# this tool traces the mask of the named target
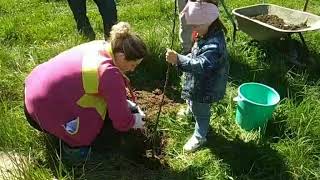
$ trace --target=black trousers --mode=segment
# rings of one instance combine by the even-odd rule
[[[34,121],[36,120],[33,120],[33,119],[28,112],[26,108],[25,102],[24,104],[24,112],[26,119],[31,126],[36,129],[42,132],[46,132],[39,126],[39,124]]]
[[[86,0],[68,0],[69,5],[72,12],[75,20],[77,24],[77,27],[78,31],[83,33],[86,35],[94,34],[94,32],[91,26],[88,18],[86,14],[87,10],[86,9]],[[105,36],[109,36],[110,31],[112,26],[117,22],[117,15],[116,4],[114,0],[94,0],[94,1],[98,7],[101,16],[103,21],[104,32]]]
[[[112,120],[108,117],[108,112],[104,121],[104,125],[94,141],[93,145],[99,146],[97,148],[101,150],[110,149],[114,147],[120,147],[124,140],[125,139],[127,139],[126,141],[129,142],[134,143],[136,142],[131,140],[133,139],[128,140],[128,137],[130,138],[130,132],[120,132],[113,128],[112,124]],[[41,128],[37,122],[32,118],[26,108],[25,102],[24,104],[24,112],[26,119],[31,126],[36,129],[49,135],[51,140],[49,143],[53,143],[51,141],[55,141],[55,145],[58,141],[58,138],[53,135],[49,132],[48,132]],[[132,113],[138,113],[138,109],[136,107],[132,107],[130,108]],[[108,141],[108,145],[106,145],[106,138]],[[101,146],[102,145],[105,147],[101,148]],[[81,148],[79,147],[72,147],[75,148]]]

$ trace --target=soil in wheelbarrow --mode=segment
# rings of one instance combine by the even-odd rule
[[[296,25],[292,24],[286,24],[283,19],[279,17],[276,15],[260,15],[252,17],[252,19],[258,20],[262,22],[266,23],[275,27],[285,30],[296,30],[303,29],[308,27],[306,23],[306,22],[299,24]]]
[[[103,148],[99,147],[96,151],[107,152],[113,151],[119,152],[123,155],[127,157],[132,161],[136,163],[144,166],[149,169],[156,169],[164,167],[167,165],[164,159],[164,147],[166,144],[166,135],[160,132],[155,133],[154,130],[155,125],[160,103],[162,96],[162,91],[156,88],[153,92],[143,91],[135,91],[134,93],[137,98],[137,103],[141,109],[145,112],[146,116],[145,120],[146,124],[146,128],[144,131],[138,130],[131,130],[125,133],[116,132],[110,125],[102,132],[107,132],[107,135],[102,135],[106,138],[98,138],[102,140]],[[168,98],[169,97],[164,96],[164,100],[162,108],[161,114],[174,113],[176,108],[179,104],[174,102]],[[109,141],[108,145],[105,144],[106,139]]]

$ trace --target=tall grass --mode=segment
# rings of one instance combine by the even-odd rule
[[[72,179],[320,179],[320,99],[320,89],[319,85],[320,69],[319,63],[320,51],[320,32],[309,32],[304,34],[312,58],[301,58],[307,63],[307,67],[297,67],[289,63],[286,54],[279,50],[279,42],[256,42],[243,33],[238,32],[235,45],[228,41],[231,67],[229,81],[226,96],[221,102],[213,104],[210,131],[208,135],[208,144],[195,153],[187,154],[182,151],[182,146],[192,134],[194,123],[191,118],[179,119],[174,113],[161,115],[159,130],[163,132],[166,138],[165,157],[167,164],[155,169],[151,167],[152,162],[131,159],[115,152],[106,152],[96,155],[96,160],[77,168],[68,167],[59,161],[58,155],[47,149],[47,138],[42,134],[32,129],[26,121],[23,112],[23,85],[26,75],[38,64],[42,63],[66,49],[86,41],[77,32],[73,18],[66,1],[60,0],[0,0],[0,150],[13,158],[16,153],[23,159],[16,160],[17,168],[10,173],[1,173],[0,178],[5,179]],[[131,77],[136,88],[150,90],[161,88],[165,75],[166,65],[164,61],[164,50],[170,46],[173,15],[173,1],[165,0],[142,1],[134,0],[118,0],[117,4],[120,21],[129,21],[146,42],[149,49],[149,56]],[[260,82],[271,86],[281,94],[281,101],[269,122],[265,134],[258,131],[248,132],[240,129],[234,121],[236,105],[232,100],[237,94],[237,89],[240,84],[250,81]],[[103,37],[102,21],[95,5],[92,1],[88,1],[88,16],[98,38]],[[279,1],[271,0],[267,2],[301,10],[305,2],[296,0],[290,1]],[[172,89],[180,89],[179,74],[173,67],[170,76],[170,88],[168,93],[177,92]],[[236,1],[226,1],[230,9],[259,3],[253,0]],[[320,1],[310,1],[308,11],[320,15]],[[225,13],[221,10],[223,19],[229,31],[228,37],[231,37],[231,25],[228,21]],[[174,49],[180,51],[176,30]],[[298,37],[293,36],[294,40],[299,41]]]

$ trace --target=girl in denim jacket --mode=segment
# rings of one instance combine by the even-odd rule
[[[188,24],[192,26],[192,30],[197,33],[197,37],[194,43],[191,53],[186,56],[179,54],[172,50],[168,49],[166,53],[166,58],[167,62],[176,65],[180,70],[184,72],[184,79],[181,97],[187,101],[191,112],[196,122],[194,132],[192,136],[183,147],[185,151],[193,151],[206,142],[206,137],[208,130],[211,113],[211,104],[220,100],[224,97],[226,89],[229,67],[229,63],[227,57],[227,52],[224,32],[225,28],[219,19],[219,14],[217,6],[212,3],[202,2],[197,1],[193,2],[189,1],[181,14],[185,19]]]

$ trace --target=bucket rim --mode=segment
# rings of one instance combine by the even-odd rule
[[[239,86],[238,91],[238,96],[242,96],[240,97],[245,101],[256,105],[268,107],[266,106],[273,106],[279,103],[280,99],[280,96],[276,90],[273,90],[275,89],[271,87],[261,83],[253,82],[247,82],[249,83],[244,83]],[[268,105],[254,102],[250,100],[243,96],[240,92],[241,87],[248,85],[253,85],[251,84],[263,86],[269,89],[276,94],[277,98],[277,99],[276,103],[270,104]]]

